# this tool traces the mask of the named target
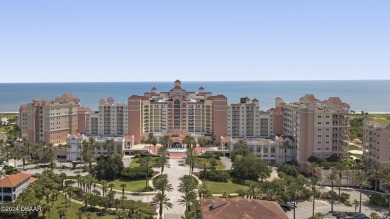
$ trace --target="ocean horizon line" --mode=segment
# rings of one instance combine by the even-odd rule
[[[178,79],[182,82],[192,82],[196,83],[203,82],[215,82],[219,83],[244,82],[320,82],[322,81],[327,82],[327,81],[331,82],[335,82],[340,81],[340,82],[355,81],[390,81],[390,79],[336,79],[318,79],[296,80],[222,80],[224,81],[216,80],[209,80],[211,81],[205,80],[196,81],[194,80],[182,80]],[[56,84],[66,84],[87,83],[171,83],[172,81],[173,80],[169,80],[165,81],[89,81],[67,82],[60,82],[56,81],[42,82],[1,82],[0,84],[47,84],[51,83]]]

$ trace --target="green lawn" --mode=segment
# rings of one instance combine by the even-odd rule
[[[59,216],[56,210],[65,206],[65,199],[64,195],[60,194],[58,197],[57,201],[55,201],[53,206],[50,209],[50,218],[59,218]],[[83,206],[83,205],[77,203],[73,203],[73,201],[70,206],[67,208],[66,215],[67,218],[77,218],[76,216],[79,209],[79,208]],[[116,218],[114,215],[96,216],[96,214],[92,214],[92,215],[91,219],[99,218],[100,219],[112,219]],[[82,218],[85,219],[87,218],[85,214],[84,214]]]
[[[354,145],[348,145],[348,151],[353,150],[361,150],[358,146]]]
[[[139,167],[140,165],[140,159],[138,158],[133,158],[129,166],[131,168]],[[152,157],[152,166],[153,166],[157,163],[158,157]]]
[[[131,181],[123,179],[116,179],[116,180],[108,182],[107,186],[108,185],[112,183],[114,184],[114,188],[112,188],[118,190],[122,190],[122,189],[120,185],[123,183],[127,184],[126,185],[125,191],[129,191],[133,192],[138,191],[144,188],[145,188],[146,182],[145,180],[137,180]]]
[[[376,123],[378,123],[380,125],[387,125],[389,124],[389,120],[388,119],[390,116],[390,114],[369,114],[369,116],[373,117],[375,119]]]
[[[140,166],[139,159],[138,158],[134,158],[134,160],[133,158],[129,166],[131,168],[139,167]]]
[[[230,181],[226,183],[222,182],[218,182],[208,181],[206,179],[206,184],[211,193],[216,194],[223,194],[224,192],[231,193],[235,193],[237,189],[246,189],[249,187],[242,185],[233,183]]]
[[[208,162],[208,165],[211,165],[209,161],[211,159],[205,158],[201,158],[197,157],[195,161],[195,167],[202,169],[204,166],[204,162]],[[223,164],[220,160],[216,160],[216,165],[217,163],[216,169],[218,170],[222,170],[224,169],[224,165]]]
[[[354,154],[350,153],[350,155],[352,155],[360,159],[364,156],[361,154]]]

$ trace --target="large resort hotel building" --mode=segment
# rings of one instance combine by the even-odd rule
[[[271,163],[281,163],[292,159],[297,160],[303,170],[308,168],[307,158],[313,155],[320,157],[327,157],[333,154],[347,156],[347,142],[349,138],[349,122],[348,118],[350,106],[336,97],[321,101],[311,94],[307,94],[296,102],[285,102],[280,98],[275,98],[275,107],[267,111],[261,111],[259,101],[255,98],[251,100],[247,97],[241,98],[238,103],[228,103],[227,97],[221,94],[215,95],[201,87],[196,92],[183,90],[180,80],[175,80],[172,90],[159,92],[155,87],[141,95],[133,95],[129,97],[127,103],[116,103],[112,97],[100,100],[97,112],[85,107],[80,107],[79,99],[68,93],[53,100],[44,100],[34,99],[32,103],[21,105],[20,110],[21,137],[26,137],[31,143],[41,143],[66,144],[68,139],[81,135],[98,138],[107,137],[123,137],[122,151],[128,153],[134,145],[140,144],[148,138],[149,133],[153,133],[157,138],[167,135],[171,136],[174,142],[180,144],[185,136],[191,135],[196,139],[202,138],[211,139],[220,146],[220,151],[231,151],[240,139],[245,140],[252,151],[256,156],[267,160]],[[286,152],[278,148],[284,141],[288,141],[292,149]]]
[[[167,92],[157,92],[157,88],[152,88],[151,92],[147,92],[142,96],[133,95],[128,98],[128,134],[134,137],[134,143],[137,144],[141,142],[141,137],[145,136],[149,133],[168,133],[179,136],[181,134],[198,134],[211,136],[213,133],[217,136],[227,136],[227,98],[222,95],[213,96],[211,92],[207,92],[201,87],[198,92],[189,92],[182,89],[180,80],[176,80],[172,89]]]

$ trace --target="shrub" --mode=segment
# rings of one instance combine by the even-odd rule
[[[300,172],[296,166],[289,164],[285,163],[283,164],[278,168],[278,172],[283,172],[288,175],[296,177]]]
[[[122,177],[126,179],[131,180],[145,179],[146,177],[146,172],[147,172],[145,168],[141,167],[137,167],[133,168],[127,167],[122,170],[120,174],[121,174]],[[149,171],[149,177],[153,176],[153,171]]]
[[[386,198],[381,195],[377,194],[373,194],[369,196],[369,198],[368,203],[375,206],[387,207],[388,206]]]
[[[313,163],[317,162],[318,160],[319,159],[315,156],[310,156],[307,160],[308,162]]]
[[[7,166],[6,165],[5,170],[6,175],[9,175],[14,174],[20,172],[19,170],[11,166]]]
[[[350,194],[346,193],[344,193],[342,192],[338,198],[341,202],[343,202],[349,199],[350,198]]]
[[[337,154],[333,154],[326,159],[328,162],[339,162],[341,160],[338,156]]]
[[[211,181],[222,182],[227,182],[230,177],[230,176],[228,172],[223,170],[206,170],[206,179]],[[200,171],[199,175],[200,179],[204,179],[205,174],[204,171]]]

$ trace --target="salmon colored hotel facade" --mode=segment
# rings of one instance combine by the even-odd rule
[[[181,87],[181,80],[176,80],[169,91],[158,91],[155,87],[141,95],[133,95],[129,97],[127,103],[116,103],[111,96],[106,100],[100,99],[97,112],[85,107],[80,107],[80,99],[69,93],[63,95],[53,100],[40,100],[36,98],[31,103],[20,105],[20,119],[21,137],[26,137],[30,143],[52,143],[53,145],[66,144],[68,135],[81,134],[91,137],[124,137],[128,139],[126,146],[131,147],[144,141],[151,132],[158,137],[168,135],[180,143],[186,135],[210,139],[223,148],[232,150],[237,139],[244,139],[248,142],[271,142],[281,136],[285,139],[291,139],[292,151],[287,152],[288,160],[280,159],[284,157],[275,149],[275,154],[266,154],[263,147],[267,144],[255,144],[258,154],[263,160],[265,155],[275,157],[274,163],[280,163],[293,159],[297,161],[302,169],[307,171],[309,166],[307,159],[311,156],[326,158],[334,154],[344,157],[348,156],[347,148],[349,139],[349,120],[350,106],[338,97],[330,97],[325,100],[319,100],[312,94],[307,94],[295,102],[285,102],[279,97],[275,99],[275,107],[266,111],[260,111],[260,101],[255,98],[251,100],[247,97],[241,98],[239,103],[228,103],[227,97],[221,94],[215,95],[201,87],[196,91],[187,91]],[[271,146],[270,151],[274,150],[272,145],[267,146]]]
[[[198,92],[188,92],[181,87],[181,81],[176,80],[172,89],[167,92],[158,92],[156,88],[152,88],[151,92],[147,92],[142,96],[133,95],[128,98],[128,118],[130,118],[128,122],[128,135],[134,136],[134,143],[137,144],[141,142],[141,136],[146,133],[168,133],[178,135],[182,133],[194,133],[208,135],[223,136],[227,136],[227,98],[223,95],[219,95],[213,96],[211,92],[206,92],[203,87],[199,88]]]

